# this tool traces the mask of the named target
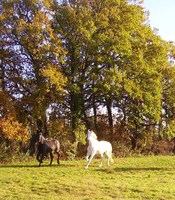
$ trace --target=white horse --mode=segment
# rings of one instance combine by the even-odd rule
[[[108,159],[107,163],[109,167],[110,163],[110,159],[113,163],[112,154],[112,147],[111,143],[110,143],[106,141],[98,141],[97,138],[96,134],[91,130],[88,130],[88,136],[87,140],[89,141],[89,145],[87,149],[87,153],[86,158],[87,162],[88,162],[85,168],[86,169],[87,169],[93,158],[97,153],[100,154],[101,158],[101,162],[99,166],[100,167],[102,166],[103,160],[103,155],[106,154],[108,158]]]

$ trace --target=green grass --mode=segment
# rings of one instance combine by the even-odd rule
[[[39,167],[37,162],[25,163],[17,163],[5,165],[0,165],[0,199],[10,200],[11,199],[15,200],[17,199],[34,200],[38,199],[57,200],[55,199],[63,200],[80,200],[101,199],[108,200],[112,199],[129,200],[135,199],[137,200],[141,199],[150,200],[154,199],[167,200],[175,199],[175,157],[171,156],[167,156],[157,157],[152,156],[148,157],[140,157],[120,158],[116,158],[111,167],[107,167],[105,162],[103,168],[98,167],[100,160],[95,158],[87,170],[83,169],[86,163],[85,160],[67,161],[61,161],[61,165],[58,167],[55,160],[52,167],[48,166],[49,162],[48,160],[45,161],[43,166]]]

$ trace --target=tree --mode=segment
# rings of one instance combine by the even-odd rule
[[[93,1],[67,1],[56,5],[54,26],[57,34],[61,36],[63,42],[63,46],[67,53],[65,62],[62,66],[62,70],[68,81],[68,104],[72,118],[72,128],[75,129],[76,119],[83,117],[87,119],[88,111],[92,109],[94,114],[94,123],[96,123],[97,117],[98,107],[106,106],[107,110],[109,126],[113,126],[113,108],[122,112],[124,122],[132,132],[131,135],[141,131],[145,127],[159,122],[161,111],[161,97],[162,93],[161,78],[162,77],[161,70],[162,66],[168,65],[167,54],[168,48],[165,42],[153,32],[147,22],[147,18],[144,10],[140,2],[120,0],[104,1],[99,0]]]
[[[159,125],[159,136],[165,138],[171,139],[175,137],[174,132],[174,128],[175,110],[175,96],[174,91],[175,77],[174,58],[174,45],[170,43],[169,44],[169,52],[168,57],[169,55],[169,60],[173,62],[168,65],[163,67],[161,73],[162,71],[162,112],[161,119]]]
[[[44,129],[46,120],[46,110],[52,101],[51,94],[52,96],[54,90],[62,94],[65,82],[64,78],[59,70],[61,61],[63,61],[64,53],[61,46],[61,40],[57,37],[55,35],[51,25],[51,20],[52,16],[48,6],[48,1],[40,1],[35,0],[33,1],[13,0],[9,1],[3,0],[1,6],[1,25],[2,29],[0,37],[2,45],[1,71],[4,87],[11,99],[15,101],[14,105],[16,109],[18,117],[22,121],[32,119],[35,123],[41,121],[39,129]],[[4,69],[7,72],[4,74]]]
[[[11,141],[21,141],[25,142],[29,140],[30,136],[29,131],[29,129],[22,124],[17,121],[15,121],[15,119],[11,117],[5,117],[1,120],[0,127],[1,132],[5,138]]]

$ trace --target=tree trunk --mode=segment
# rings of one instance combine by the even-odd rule
[[[111,99],[107,98],[106,99],[106,104],[108,115],[108,122],[110,127],[113,127],[113,122],[112,111],[111,106],[112,108],[112,103]]]
[[[110,133],[110,138],[112,142],[113,139],[113,122],[112,111],[111,106],[112,108],[112,103],[111,99],[107,98],[106,99],[106,104],[108,116],[108,120]]]

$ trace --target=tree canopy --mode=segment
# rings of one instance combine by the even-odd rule
[[[99,119],[105,118],[105,125],[110,128],[111,139],[115,138],[115,127],[122,127],[130,137],[136,140],[141,134],[144,138],[149,132],[159,135],[174,137],[174,109],[175,105],[174,90],[175,77],[174,58],[174,44],[165,41],[150,27],[148,14],[143,7],[143,1],[135,0],[65,0],[61,1],[53,0],[2,0],[0,4],[0,85],[1,89],[0,93],[1,125],[7,117],[29,128],[31,135],[39,128],[48,135],[54,120],[71,129],[73,141],[76,141],[76,130],[81,127],[80,122],[87,128],[91,127],[98,132],[102,129]],[[17,136],[9,132],[9,139]],[[3,135],[8,134],[1,129]]]

